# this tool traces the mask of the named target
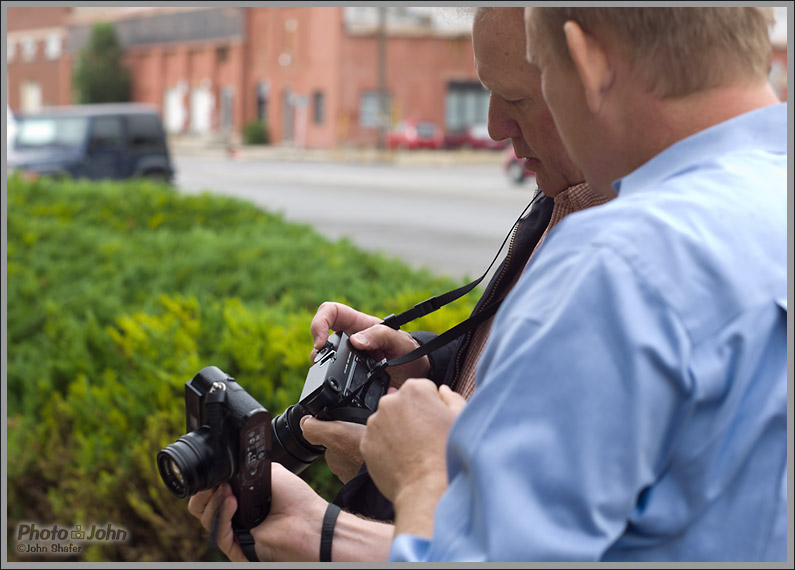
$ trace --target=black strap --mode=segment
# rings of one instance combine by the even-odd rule
[[[322,419],[327,420],[334,420],[345,421],[364,425],[369,417],[372,413],[370,409],[345,406],[342,406],[325,411]]]
[[[255,550],[255,542],[248,529],[239,525],[237,521],[233,518],[232,526],[237,540],[240,546],[242,551],[248,560],[252,562],[260,562]],[[217,548],[217,538],[219,526],[219,522],[220,508],[215,514],[210,534],[210,540],[211,548]]]
[[[385,362],[382,366],[398,366],[413,361],[434,351],[469,331],[495,314],[501,303],[501,300],[491,304],[466,320],[441,334],[413,351],[402,356]]]
[[[334,529],[341,508],[333,503],[329,503],[323,519],[322,526],[319,558],[320,562],[331,562],[332,544]]]
[[[258,562],[260,561],[256,553],[255,542],[249,531],[244,529],[235,529],[234,531],[238,542],[246,558],[251,562]]]
[[[514,223],[495,256],[486,270],[480,277],[470,283],[441,295],[430,298],[417,304],[412,308],[397,315],[391,314],[380,323],[396,330],[407,323],[431,313],[467,294],[479,284],[486,276],[494,265],[516,227],[527,212],[542,193],[538,191],[531,201]],[[448,342],[467,331],[463,330],[456,336],[449,338]],[[437,348],[447,343],[437,344]],[[414,357],[419,358],[422,354]]]
[[[538,191],[512,227],[486,271],[479,278],[468,284],[446,293],[426,300],[417,304],[413,308],[396,315],[392,314],[385,318],[381,324],[397,330],[406,323],[431,313],[459,298],[469,292],[481,282],[491,269],[514,230],[527,212],[542,194]],[[422,357],[467,333],[496,313],[502,301],[498,300],[482,309],[467,319],[411,352],[399,357],[388,361],[384,360],[376,370],[382,370],[388,367],[402,365]]]

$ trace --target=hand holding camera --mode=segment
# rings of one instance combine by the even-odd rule
[[[236,529],[250,529],[264,520],[270,508],[270,461],[276,461],[294,473],[299,473],[324,452],[324,448],[307,442],[302,435],[300,421],[306,414],[325,420],[343,420],[363,424],[376,409],[380,398],[387,391],[389,384],[385,361],[378,362],[354,349],[344,333],[332,335],[310,369],[298,404],[292,405],[282,414],[274,418],[231,377],[215,367],[208,367],[200,371],[185,387],[187,434],[158,453],[157,461],[163,483],[177,496],[183,498],[212,488],[222,482],[228,482],[240,506],[232,522]]]

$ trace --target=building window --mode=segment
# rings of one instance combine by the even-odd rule
[[[488,110],[490,93],[478,82],[450,82],[447,88],[445,110],[445,129],[452,132],[460,132],[472,125],[486,124],[488,119]]]
[[[312,97],[313,107],[313,122],[318,125],[323,124],[325,120],[325,106],[324,93],[321,91],[314,92]]]
[[[21,47],[23,59],[26,61],[31,61],[35,58],[36,54],[36,39],[29,37],[24,37],[21,42]]]
[[[21,110],[28,113],[34,113],[40,111],[43,105],[42,100],[42,88],[40,84],[34,81],[26,81],[28,80],[22,82],[20,88]]]
[[[7,39],[7,61],[12,61],[16,54],[16,41],[12,39]]]
[[[59,35],[55,34],[50,34],[47,39],[45,46],[45,54],[47,59],[54,60],[59,58],[61,54],[62,48],[61,39]]]
[[[369,91],[363,93],[361,98],[359,112],[359,123],[361,127],[370,128],[376,128],[382,125],[389,126],[390,119],[391,97],[386,93],[384,104],[384,113],[383,122],[381,121],[380,102],[381,99],[379,91]]]
[[[229,50],[227,46],[223,46],[216,48],[216,59],[218,63],[223,63],[227,61],[228,57],[228,52]]]
[[[257,82],[256,91],[257,119],[267,123],[268,107],[268,102],[270,87],[270,83],[266,80]]]

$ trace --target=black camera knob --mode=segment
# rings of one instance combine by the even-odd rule
[[[328,384],[330,388],[336,392],[340,392],[340,386],[336,378],[332,377],[331,376],[328,380]]]

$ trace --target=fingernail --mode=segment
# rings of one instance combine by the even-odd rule
[[[360,348],[367,349],[370,345],[370,339],[363,333],[356,333],[349,338],[353,341],[360,346]]]

